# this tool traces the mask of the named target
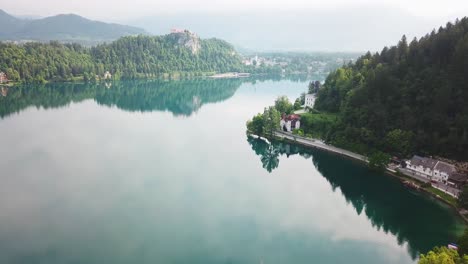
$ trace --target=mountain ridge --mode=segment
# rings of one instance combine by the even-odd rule
[[[109,23],[88,19],[76,14],[62,14],[36,19],[22,19],[14,16],[0,9],[0,24],[2,24],[2,28],[0,28],[0,40],[9,41],[48,41],[55,40],[63,42],[76,42],[87,45],[92,45],[115,40],[121,37],[130,35],[149,34],[143,29],[136,27],[113,23]]]

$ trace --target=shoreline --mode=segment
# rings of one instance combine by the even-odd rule
[[[362,163],[368,164],[368,160],[365,156],[343,149],[328,145],[319,140],[315,139],[310,139],[295,135],[289,134],[282,132],[275,132],[274,137],[280,140],[284,140],[293,144],[298,144],[306,147],[310,147],[325,151],[361,162]],[[448,201],[442,197],[424,188],[419,188],[423,193],[432,197],[442,202],[450,207],[463,221],[465,225],[468,225],[468,218],[462,214],[460,210],[452,203]],[[400,176],[398,171],[391,169],[387,167],[384,172],[386,174],[399,180],[401,184],[408,179],[421,185],[421,182],[413,178],[410,178],[404,175]]]
[[[11,81],[7,83],[0,84],[0,86],[13,87],[24,85],[37,85],[53,83],[83,83],[96,84],[106,82],[122,81],[137,80],[155,80],[174,81],[183,80],[206,79],[248,79],[254,77],[259,77],[270,76],[269,74],[255,73],[238,73],[237,75],[233,75],[233,73],[219,73],[221,74],[204,73],[200,75],[194,75],[190,73],[186,75],[167,73],[165,73],[160,76],[144,76],[132,78],[113,78],[105,80],[104,79],[92,80],[85,81],[83,76],[78,76],[70,79],[50,80],[45,80],[42,82]],[[271,75],[271,76],[283,78],[287,77],[289,75]]]
[[[251,74],[249,73],[244,73],[232,72],[229,72],[225,73],[220,73],[209,76],[208,77],[208,78],[217,79],[236,78],[247,78],[251,76]]]

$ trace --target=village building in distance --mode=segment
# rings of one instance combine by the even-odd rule
[[[280,126],[283,131],[287,132],[291,132],[295,129],[299,129],[300,127],[300,116],[296,114],[287,115],[283,113],[280,122]]]
[[[465,184],[467,180],[467,175],[459,173],[454,165],[438,160],[430,158],[422,157],[416,155],[411,159],[406,161],[406,168],[423,177],[425,177],[430,180],[454,186],[458,188]]]
[[[306,94],[305,96],[304,107],[308,107],[312,109],[314,107],[315,99],[316,99],[315,94]]]

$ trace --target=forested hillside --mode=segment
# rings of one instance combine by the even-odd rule
[[[114,72],[120,73],[127,78],[137,77],[142,75],[147,76],[156,76],[163,73],[181,72],[197,74],[204,72],[219,72],[238,71],[242,68],[241,59],[232,46],[223,40],[213,39],[200,40],[194,35],[187,33],[185,34],[172,34],[160,37],[148,37],[144,36],[132,37],[124,37],[108,45],[99,45],[91,50],[92,57],[98,65]]]
[[[72,80],[77,78],[92,79],[97,75],[102,76],[106,71],[110,71],[115,78],[130,79],[140,77],[157,77],[165,74],[194,75],[210,72],[223,72],[240,70],[242,66],[240,57],[231,45],[221,40],[213,39],[200,39],[191,33],[171,34],[163,36],[145,36],[125,37],[111,43],[89,48],[76,44],[63,44],[56,42],[51,42],[47,44],[39,43],[30,43],[19,45],[8,43],[0,43],[0,71],[6,72],[11,81],[40,82],[51,80]]]
[[[438,29],[418,40],[414,39],[408,44],[405,36],[399,41],[398,45],[383,49],[380,53],[372,54],[368,53],[360,58],[354,63],[336,70],[328,76],[323,89],[319,92],[315,107],[317,110],[340,113],[341,119],[328,133],[327,140],[364,152],[376,149],[403,156],[416,152],[422,154],[436,154],[458,159],[468,159],[468,18],[463,18]]]

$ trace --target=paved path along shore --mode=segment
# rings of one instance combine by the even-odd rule
[[[322,141],[321,140],[306,138],[289,133],[277,131],[275,134],[276,137],[290,139],[288,140],[294,141],[303,145],[317,148],[329,151],[335,153],[350,157],[361,161],[368,162],[368,161],[367,157],[347,150],[328,145]]]
[[[277,131],[274,135],[280,138],[285,138],[303,145],[317,148],[321,149],[342,155],[368,163],[368,157],[343,149],[332,146],[327,144],[320,140],[316,139],[305,138],[300,136],[285,132]],[[460,190],[446,185],[441,183],[432,183],[432,186],[456,198],[459,194]],[[413,173],[411,171],[399,168],[398,171],[408,176],[416,179],[422,182],[429,182],[429,180]],[[389,172],[396,173],[396,170],[388,168],[387,169]]]

